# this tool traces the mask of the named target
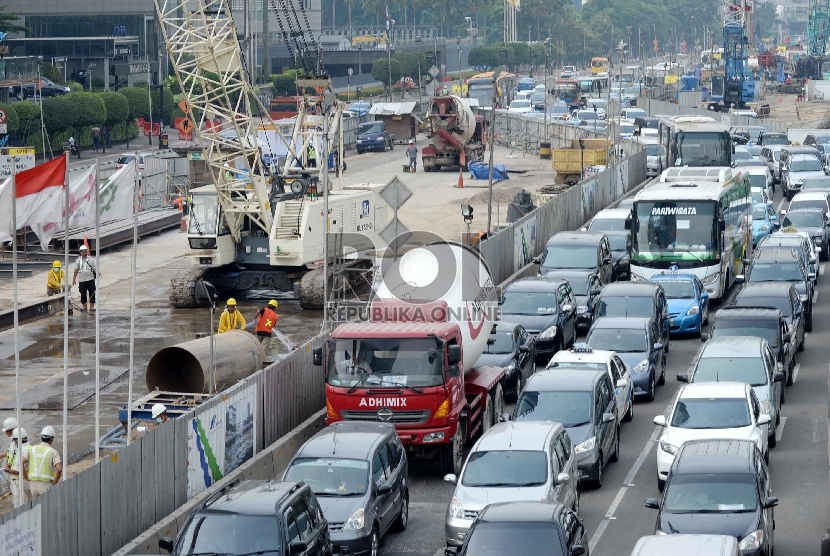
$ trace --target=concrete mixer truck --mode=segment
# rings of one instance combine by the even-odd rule
[[[428,106],[426,114],[429,126],[428,135],[432,143],[422,149],[422,163],[425,172],[434,171],[455,166],[466,168],[469,162],[484,160],[486,141],[485,122],[483,117],[475,115],[462,98],[456,96],[434,97]]]
[[[439,457],[443,472],[459,474],[462,465],[464,444],[496,423],[503,409],[503,384],[505,369],[498,367],[473,367],[487,345],[498,312],[498,294],[485,263],[476,252],[458,243],[438,242],[411,250],[390,266],[377,290],[366,321],[342,324],[333,331],[329,340],[313,353],[314,363],[325,367],[327,416],[329,423],[340,421],[388,422],[394,425],[410,456],[428,458]]]

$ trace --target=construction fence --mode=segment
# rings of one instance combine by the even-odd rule
[[[658,115],[665,116],[687,115],[694,116],[707,116],[715,119],[728,126],[765,126],[769,131],[787,133],[789,126],[787,122],[783,122],[766,119],[761,119],[749,117],[732,115],[674,103],[657,100],[648,99],[638,102],[638,107],[642,107],[652,116]]]

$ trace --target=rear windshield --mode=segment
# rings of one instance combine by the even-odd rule
[[[756,478],[749,474],[711,474],[692,475],[680,474],[672,477],[666,492],[663,509],[667,512],[676,513],[730,513],[755,511],[758,504],[758,494],[756,486]]]
[[[645,297],[623,296],[617,297],[602,295],[597,310],[596,316],[600,317],[604,316],[615,317],[654,317],[654,306],[652,297]]]
[[[779,325],[778,320],[767,320],[759,318],[749,319],[726,318],[728,319],[717,319],[715,323],[715,327],[712,334],[713,338],[732,336],[750,336],[759,337],[765,339],[773,348],[778,347]]]
[[[779,309],[785,317],[791,317],[792,309],[788,296],[783,295],[781,296],[754,297],[746,296],[742,296],[737,299],[734,305],[738,307],[757,307],[760,305],[771,306]],[[718,326],[717,321],[715,326]]]
[[[549,522],[481,522],[476,525],[470,538],[466,550],[466,554],[478,556],[500,556],[504,554],[544,554],[548,556],[563,556],[561,540],[555,526]]]
[[[727,381],[744,382],[754,386],[762,386],[767,384],[767,370],[759,353],[758,357],[703,357],[699,359],[693,378],[693,382],[722,382]]]

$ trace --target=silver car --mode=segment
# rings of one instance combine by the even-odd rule
[[[444,480],[457,486],[446,513],[445,528],[447,546],[461,547],[468,530],[480,511],[489,504],[500,502],[527,501],[540,501],[563,504],[579,512],[578,474],[570,439],[562,424],[552,421],[503,422],[493,427],[478,440],[469,455],[459,478],[452,474],[445,475]]]

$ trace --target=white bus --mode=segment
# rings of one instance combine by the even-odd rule
[[[642,190],[635,198],[632,221],[631,280],[649,280],[656,273],[675,271],[694,274],[701,279],[711,299],[720,299],[734,281],[735,276],[742,273],[742,259],[749,258],[752,245],[752,201],[748,174],[736,169],[722,168],[670,168]]]
[[[679,166],[702,167],[731,167],[733,146],[728,126],[718,122],[713,118],[705,116],[675,116],[660,119],[658,127],[659,141],[667,151],[668,160],[668,167]]]

